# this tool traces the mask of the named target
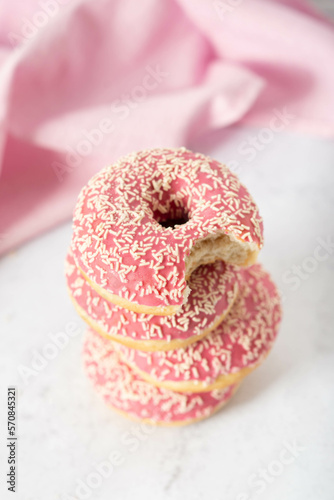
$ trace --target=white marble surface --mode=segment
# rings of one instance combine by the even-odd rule
[[[333,474],[334,465],[333,398],[333,335],[334,311],[333,302],[334,248],[317,252],[318,238],[334,240],[333,211],[333,170],[334,148],[327,142],[278,133],[251,162],[237,148],[254,133],[247,129],[224,134],[223,146],[210,147],[212,154],[222,160],[239,162],[238,172],[259,204],[265,223],[265,246],[260,258],[272,273],[284,295],[284,320],[276,346],[264,365],[249,377],[226,409],[205,422],[183,428],[153,428],[153,433],[113,413],[100,402],[83,374],[80,357],[84,325],[77,317],[67,296],[63,273],[63,262],[71,231],[69,223],[31,242],[0,261],[1,395],[1,475],[0,498],[7,498],[4,483],[6,467],[5,434],[6,386],[15,384],[19,389],[18,432],[18,492],[7,497],[22,500],[55,500],[89,498],[96,500],[168,499],[253,500],[333,500]],[[26,384],[18,372],[19,366],[32,367],[35,349],[40,353],[50,341],[50,334],[64,331],[70,322],[75,322],[81,331],[43,367],[28,378]],[[118,463],[107,478],[92,475],[102,462],[114,460]],[[102,483],[96,488],[75,493],[80,480],[86,483],[87,477]],[[300,266],[304,277],[292,280],[293,265]]]

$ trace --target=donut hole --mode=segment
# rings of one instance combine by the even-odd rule
[[[165,206],[159,205],[157,209],[153,211],[153,217],[162,227],[167,228],[171,228],[173,229],[177,226],[185,224],[189,221],[189,216],[187,211],[184,207],[180,206],[180,203],[175,203],[175,201],[171,201]]]
[[[170,227],[173,229],[177,226],[187,223],[189,220],[189,218],[185,216],[181,216],[183,217],[173,218],[175,217],[170,217],[165,220],[158,221],[160,225],[164,227],[164,228],[168,228]]]

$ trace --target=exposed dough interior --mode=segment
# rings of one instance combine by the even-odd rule
[[[211,263],[212,263],[218,260],[222,260],[229,264],[239,265],[240,266],[248,266],[253,264],[256,262],[258,251],[257,245],[239,240],[232,235],[227,235],[223,233],[218,233],[196,242],[192,248],[190,253],[186,260],[186,279],[188,280],[191,274],[197,267]]]

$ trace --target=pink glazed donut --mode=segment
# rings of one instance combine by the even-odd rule
[[[198,267],[192,274],[189,283],[191,290],[187,303],[173,316],[155,316],[129,311],[109,302],[101,297],[88,283],[82,276],[76,266],[70,250],[66,260],[66,275],[69,294],[79,315],[95,330],[105,337],[119,342],[133,348],[148,351],[176,349],[180,347],[184,347],[209,334],[220,323],[230,310],[237,295],[238,289],[238,274],[233,265],[227,265],[222,261],[218,261],[213,264]]]
[[[128,155],[95,175],[81,191],[74,214],[72,248],[75,261],[81,273],[94,289],[107,300],[122,307],[136,312],[159,315],[170,315],[175,313],[187,299],[189,292],[187,281],[195,268],[221,259],[230,264],[246,266],[254,262],[263,243],[263,225],[256,206],[247,190],[227,167],[203,155],[181,148],[177,149],[156,149]]]
[[[96,390],[103,398],[106,403],[114,409],[125,416],[148,423],[172,426],[189,424],[209,417],[229,401],[237,389],[237,385],[223,389],[199,394],[194,393],[188,394],[183,394],[156,387],[141,379],[132,369],[122,362],[114,348],[114,344],[102,337],[92,330],[89,330],[85,339],[83,355],[85,369]]]
[[[220,325],[207,337],[183,349],[161,352],[148,353],[136,351],[119,344],[119,349],[123,360],[148,382],[169,390],[191,392],[197,392],[220,389],[239,382],[254,369],[259,366],[268,354],[276,338],[281,317],[281,310],[278,292],[268,273],[258,264],[241,271],[240,286],[240,291],[230,313]]]

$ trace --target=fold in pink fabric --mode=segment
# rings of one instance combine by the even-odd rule
[[[0,252],[8,251],[28,238],[70,217],[79,191],[94,173],[121,155],[140,149],[165,146],[188,146],[204,134],[239,123],[266,127],[279,112],[287,129],[330,137],[334,136],[334,100],[332,96],[334,85],[334,33],[332,25],[301,0],[124,0],[28,0],[24,2],[16,1],[3,3],[0,24]]]

